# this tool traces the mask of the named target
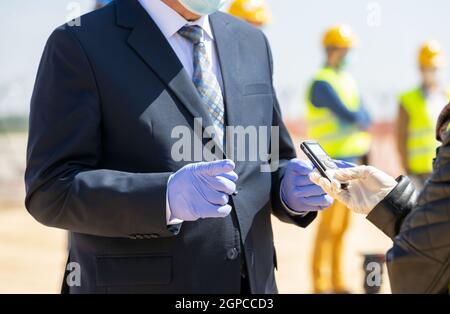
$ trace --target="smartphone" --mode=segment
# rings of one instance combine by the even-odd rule
[[[301,143],[300,148],[317,169],[322,176],[327,179],[331,182],[332,176],[332,172],[338,169],[338,167],[334,161],[326,152],[318,142],[309,140]],[[341,189],[347,189],[349,183],[341,183]]]

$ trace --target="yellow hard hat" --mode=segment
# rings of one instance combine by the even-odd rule
[[[418,57],[418,61],[420,66],[426,68],[438,68],[446,65],[446,59],[442,49],[440,45],[437,41],[433,40],[425,43],[421,46]]]
[[[230,14],[243,19],[251,23],[254,23],[262,25],[267,24],[271,19],[271,14],[265,0],[235,0],[228,9]]]
[[[350,48],[354,47],[357,39],[350,26],[346,25],[336,25],[329,28],[325,33],[323,37],[322,42],[324,47]]]

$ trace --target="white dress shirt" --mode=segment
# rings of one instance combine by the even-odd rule
[[[138,0],[144,9],[145,9],[161,31],[174,51],[189,76],[193,78],[194,68],[193,44],[189,40],[178,34],[178,32],[182,27],[190,25],[197,25],[203,29],[203,39],[208,57],[211,62],[212,70],[218,81],[223,95],[223,83],[218,58],[215,47],[213,34],[210,25],[208,15],[203,16],[195,21],[188,21],[163,2],[159,0]],[[166,198],[166,220],[168,225],[178,224],[183,221],[172,217],[167,195]],[[170,181],[171,176],[168,181]]]

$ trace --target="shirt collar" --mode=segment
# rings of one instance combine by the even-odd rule
[[[198,20],[194,21],[188,21],[185,19],[175,11],[160,0],[138,0],[143,7],[148,13],[157,25],[165,37],[167,39],[168,39],[177,33],[183,26],[190,25],[197,25],[201,27],[206,35],[212,40],[214,37],[210,25],[208,15],[201,16]]]

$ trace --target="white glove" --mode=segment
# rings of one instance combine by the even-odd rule
[[[317,172],[313,172],[309,175],[311,180],[322,188],[325,192],[345,205],[356,213],[367,214],[394,189],[397,184],[396,180],[390,176],[374,167],[370,166],[359,166],[355,167],[335,170],[332,182],[322,176]],[[341,182],[345,182],[349,184],[347,189],[341,189]]]

